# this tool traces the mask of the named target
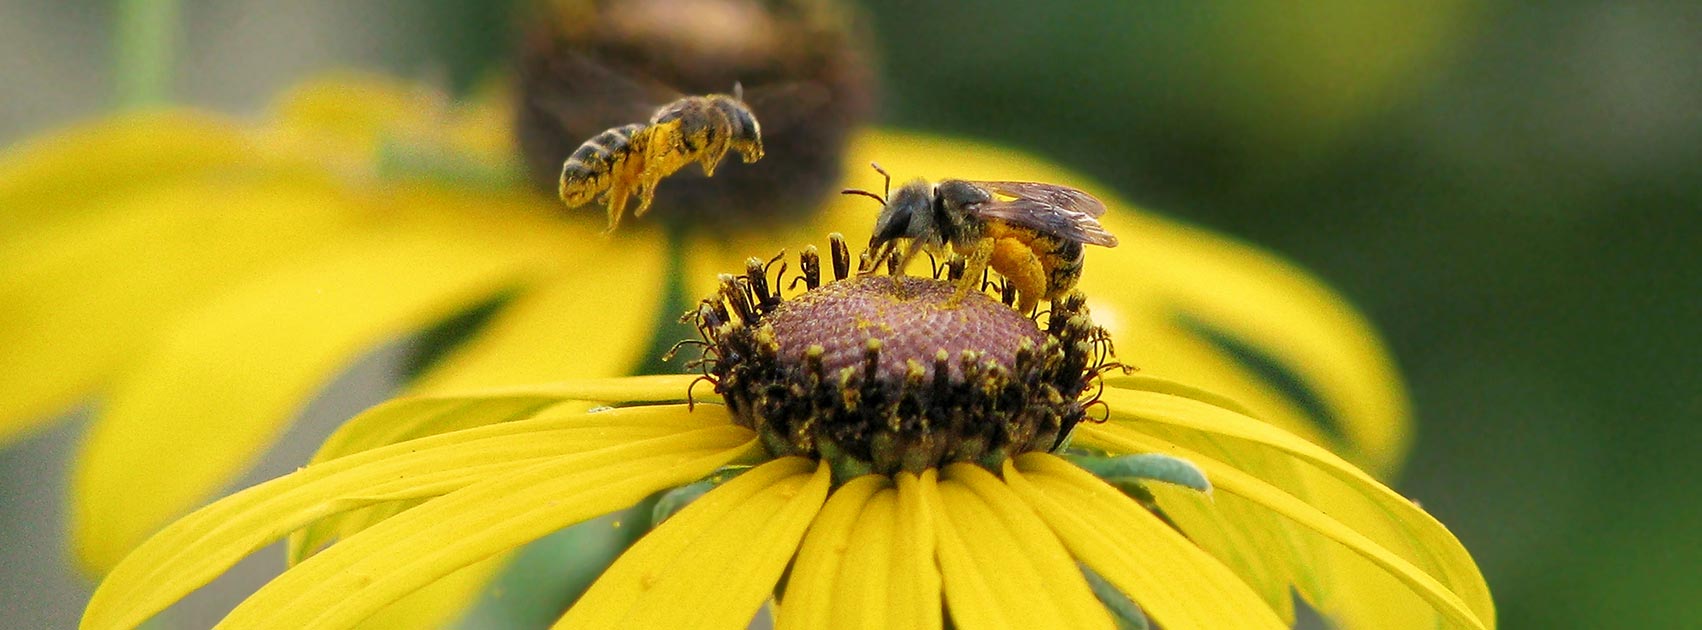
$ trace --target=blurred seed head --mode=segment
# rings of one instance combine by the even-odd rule
[[[739,230],[806,215],[816,209],[838,179],[848,133],[867,118],[874,100],[874,78],[868,67],[861,27],[849,8],[826,0],[547,0],[524,10],[523,38],[518,60],[517,136],[530,178],[540,190],[553,191],[564,159],[584,141],[610,127],[647,121],[656,108],[685,94],[731,93],[736,82],[743,86],[746,101],[761,122],[767,157],[754,164],[731,164],[709,179],[690,167],[659,185],[651,219],[720,231]]]

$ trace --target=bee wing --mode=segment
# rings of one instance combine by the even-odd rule
[[[1048,184],[1027,182],[976,181],[971,183],[1012,199],[996,199],[977,205],[974,210],[975,215],[999,219],[1085,244],[1113,247],[1118,244],[1117,238],[1103,227],[1096,218],[1106,213],[1104,204],[1087,193],[1073,188]]]
[[[554,114],[566,128],[596,130],[648,120],[659,106],[681,98],[682,94],[660,81],[635,72],[618,69],[580,52],[563,51],[549,57],[546,63],[536,67],[523,68],[521,72],[534,72],[548,75],[527,82],[539,87],[531,95],[532,104],[542,110]]]
[[[775,133],[788,129],[797,124],[812,120],[831,104],[832,96],[828,88],[818,83],[806,81],[792,81],[745,87],[744,101],[760,122],[765,133]]]
[[[1084,213],[1091,217],[1096,218],[1105,214],[1106,208],[1100,200],[1079,189],[1057,185],[1032,182],[992,181],[975,181],[974,184],[981,186],[1001,195],[1040,202],[1055,207]]]

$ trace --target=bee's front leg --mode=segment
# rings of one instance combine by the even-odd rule
[[[601,234],[606,237],[612,235],[620,223],[628,200],[628,192],[625,186],[616,186],[611,188],[607,194],[607,227]]]
[[[946,307],[953,308],[958,307],[971,289],[978,290],[981,285],[983,275],[988,267],[993,255],[995,247],[995,240],[990,238],[983,238],[978,240],[970,250],[966,260],[965,270],[962,277],[958,279],[954,294],[947,300]]]
[[[711,146],[706,148],[699,156],[698,160],[706,177],[712,177],[719,163],[724,157],[730,147],[724,143],[716,143]]]

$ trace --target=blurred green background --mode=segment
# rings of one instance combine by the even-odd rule
[[[1480,562],[1497,598],[1502,628],[1702,627],[1702,493],[1695,484],[1702,462],[1702,12],[1696,2],[1482,2],[1467,0],[1196,3],[1131,1],[926,3],[880,0],[865,4],[886,84],[882,118],[892,125],[973,136],[1026,149],[1096,178],[1146,208],[1238,236],[1293,258],[1347,295],[1383,330],[1410,384],[1419,422],[1414,453],[1398,485],[1454,530]],[[235,111],[255,111],[273,89],[319,70],[352,66],[466,82],[499,66],[510,33],[509,2],[369,2],[185,1],[176,92],[188,101]],[[8,95],[0,101],[0,142],[96,113],[110,101],[111,5],[90,1],[0,0],[0,68]],[[52,567],[59,471],[74,427],[42,436],[2,455],[0,595],[8,612],[0,627],[62,627],[72,622],[85,595],[75,580]],[[346,403],[323,413],[338,418],[362,403]]]

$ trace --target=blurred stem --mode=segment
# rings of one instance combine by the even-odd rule
[[[160,105],[169,102],[171,94],[172,70],[180,4],[178,0],[116,0],[116,30],[114,44],[114,85],[116,104],[119,108],[128,109]]]

